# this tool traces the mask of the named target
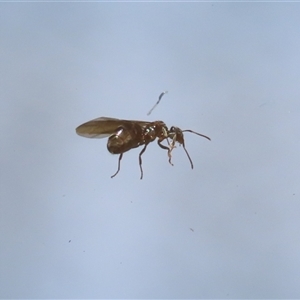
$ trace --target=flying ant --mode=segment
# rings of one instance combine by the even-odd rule
[[[125,120],[105,117],[101,117],[87,122],[81,125],[76,128],[76,133],[81,136],[91,138],[100,138],[109,137],[108,139],[107,148],[110,153],[115,154],[119,154],[118,164],[118,168],[115,174],[112,175],[111,178],[115,177],[120,172],[120,163],[124,153],[134,148],[145,145],[139,154],[139,163],[141,175],[140,179],[143,179],[142,159],[142,155],[145,151],[149,143],[154,141],[156,138],[159,147],[167,151],[169,159],[169,163],[173,165],[171,161],[172,156],[171,153],[175,146],[176,141],[183,146],[191,165],[192,170],[193,168],[193,163],[185,146],[184,137],[183,132],[190,132],[210,140],[208,136],[189,130],[181,130],[180,128],[172,126],[169,130],[164,122],[160,121],[149,122],[145,121]],[[169,147],[162,144],[162,142],[166,139]],[[160,95],[159,101],[162,96],[165,92]]]

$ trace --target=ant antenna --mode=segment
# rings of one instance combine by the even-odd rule
[[[157,102],[156,103],[152,108],[147,114],[148,115],[152,114],[151,113],[154,109],[159,103],[164,94],[168,93],[168,91],[165,91],[161,93],[159,97]]]
[[[190,132],[203,137],[209,140],[211,140],[208,136],[201,134],[191,130],[182,130],[182,132]]]

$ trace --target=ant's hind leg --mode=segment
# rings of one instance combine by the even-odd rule
[[[115,174],[112,175],[111,178],[115,177],[119,172],[120,170],[120,162],[122,158],[123,154],[124,153],[121,153],[118,160],[118,168]]]

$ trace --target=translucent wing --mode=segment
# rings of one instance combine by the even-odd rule
[[[81,136],[91,138],[104,138],[109,136],[113,134],[117,131],[120,126],[125,125],[129,123],[136,122],[143,127],[150,123],[149,122],[141,121],[136,121],[124,120],[113,118],[105,117],[101,117],[87,122],[81,125],[76,128],[76,133]]]
[[[121,124],[121,120],[117,119],[104,117],[100,117],[100,118],[95,119],[82,124],[76,128],[76,133],[81,136],[91,138],[102,138],[107,137],[114,133]]]

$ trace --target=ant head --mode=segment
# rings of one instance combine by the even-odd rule
[[[191,130],[181,130],[180,128],[173,126],[172,126],[168,132],[168,136],[171,140],[172,139],[171,147],[173,148],[175,143],[176,142],[180,143],[183,147],[190,162],[192,170],[193,168],[193,163],[188,152],[185,147],[184,139],[184,135],[183,132],[190,132],[203,137],[209,140],[211,139],[209,137],[199,133],[195,132]]]
[[[208,136],[204,135],[188,129],[189,130],[181,130],[180,128],[173,126],[172,126],[168,132],[168,137],[172,139],[174,141],[176,141],[181,144],[184,144],[184,136],[183,132],[189,132],[195,134],[199,136],[201,136],[209,140],[211,140]]]
[[[181,144],[184,144],[184,139],[183,132],[180,128],[173,126],[172,126],[168,132],[168,137],[174,141],[175,142],[177,142]]]

